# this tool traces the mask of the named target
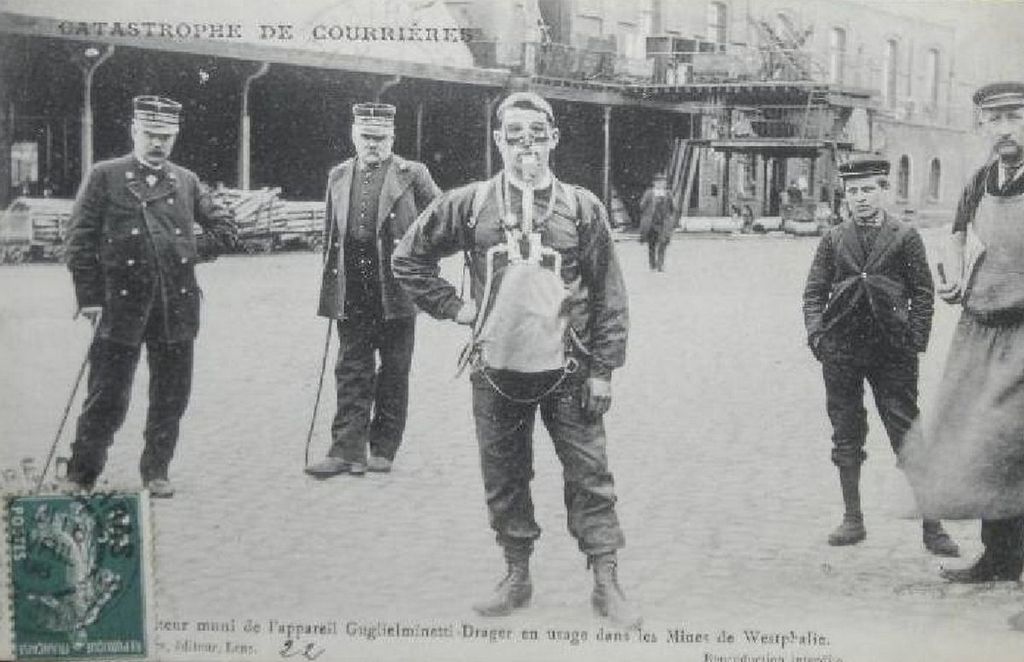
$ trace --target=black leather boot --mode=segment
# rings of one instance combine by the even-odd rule
[[[532,596],[532,584],[529,573],[529,562],[530,550],[514,550],[506,549],[505,554],[507,565],[507,574],[498,584],[490,596],[484,600],[473,605],[473,609],[481,616],[506,616],[516,609],[528,607]]]
[[[860,465],[839,467],[840,481],[845,510],[843,521],[828,537],[828,544],[835,546],[842,546],[855,544],[860,542],[866,538],[866,530],[864,526],[860,503],[859,487],[860,473]]]
[[[617,580],[617,557],[614,551],[589,557],[588,564],[592,566],[594,575],[594,586],[591,598],[591,602],[594,609],[599,615],[606,617],[619,628],[625,629],[639,627],[642,621],[640,615],[635,611],[627,600]]]

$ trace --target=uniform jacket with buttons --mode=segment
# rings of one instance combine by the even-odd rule
[[[151,315],[157,316],[159,339],[167,343],[192,340],[198,332],[200,293],[193,266],[201,258],[213,258],[216,249],[232,245],[236,232],[229,212],[215,201],[193,172],[168,161],[163,164],[164,174],[153,187],[146,184],[136,157],[130,155],[97,163],[87,175],[77,195],[69,223],[66,254],[79,306],[103,306],[103,313],[97,333],[102,338],[134,346],[141,342]],[[204,228],[201,242],[196,239],[193,222]]]
[[[803,312],[809,342],[820,358],[857,351],[857,347],[843,348],[835,341],[843,336],[844,327],[864,323],[863,319],[853,319],[853,315],[869,315],[870,336],[883,340],[889,348],[910,353],[925,351],[928,343],[933,315],[934,286],[924,245],[919,233],[908,224],[883,213],[884,217],[870,251],[866,252],[852,218],[830,229],[820,242],[807,279],[803,299]]]
[[[376,215],[376,230],[380,288],[384,319],[414,316],[417,308],[394,278],[391,268],[391,258],[394,247],[419,214],[441,193],[424,164],[392,155],[386,167]],[[345,160],[329,172],[326,195],[325,252],[318,315],[335,319],[345,319],[345,295],[346,281],[344,251],[346,233],[349,221],[355,222],[355,214],[349,211],[353,173],[356,167],[356,158]]]

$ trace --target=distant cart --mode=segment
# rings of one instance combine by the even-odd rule
[[[788,233],[798,236],[818,236],[834,223],[832,211],[827,203],[810,201],[782,205],[782,229]]]
[[[13,201],[0,217],[0,263],[15,264],[28,261],[62,261],[64,256],[64,237],[70,216],[73,202],[71,199],[19,197]]]

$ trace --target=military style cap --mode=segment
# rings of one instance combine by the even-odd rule
[[[363,131],[380,135],[393,134],[396,111],[396,106],[389,104],[368,102],[356,104],[352,106],[353,120],[353,125]]]
[[[148,131],[162,133],[176,133],[179,129],[181,109],[181,104],[170,99],[158,96],[147,95],[133,97],[133,119]]]
[[[861,159],[847,162],[840,165],[838,171],[839,176],[842,180],[874,176],[888,176],[890,172],[890,165],[888,161],[879,159]]]
[[[973,94],[973,103],[981,109],[1007,107],[1024,106],[1024,82],[1004,81],[989,84],[981,87]]]

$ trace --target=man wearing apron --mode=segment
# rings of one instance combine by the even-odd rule
[[[558,182],[547,164],[559,138],[550,104],[534,93],[519,92],[509,95],[497,108],[498,127],[493,136],[502,157],[504,169],[490,181],[477,182],[442,195],[419,217],[395,249],[392,271],[419,306],[434,317],[474,326],[471,356],[474,416],[490,523],[503,550],[509,571],[493,593],[473,607],[482,616],[503,616],[528,605],[533,591],[528,562],[539,533],[531,497],[533,425],[538,408],[563,466],[568,527],[594,571],[593,608],[621,628],[635,626],[640,620],[618,586],[616,551],[625,544],[615,508],[616,496],[607,458],[603,416],[611,404],[611,373],[624,363],[628,324],[627,298],[603,204],[588,191]],[[438,259],[463,251],[471,278],[471,298],[464,299],[453,285],[438,276]]]
[[[980,110],[981,130],[993,146],[993,159],[975,173],[962,195],[954,222],[950,253],[942,273],[947,281],[939,285],[939,295],[950,304],[962,304],[962,313],[953,339],[935,407],[937,418],[917,443],[908,446],[903,457],[919,503],[926,514],[982,519],[981,536],[986,550],[978,561],[967,569],[943,570],[942,577],[953,582],[1018,581],[1024,567],[1024,164],[1024,82],[1003,82],[983,86],[972,98]]]

